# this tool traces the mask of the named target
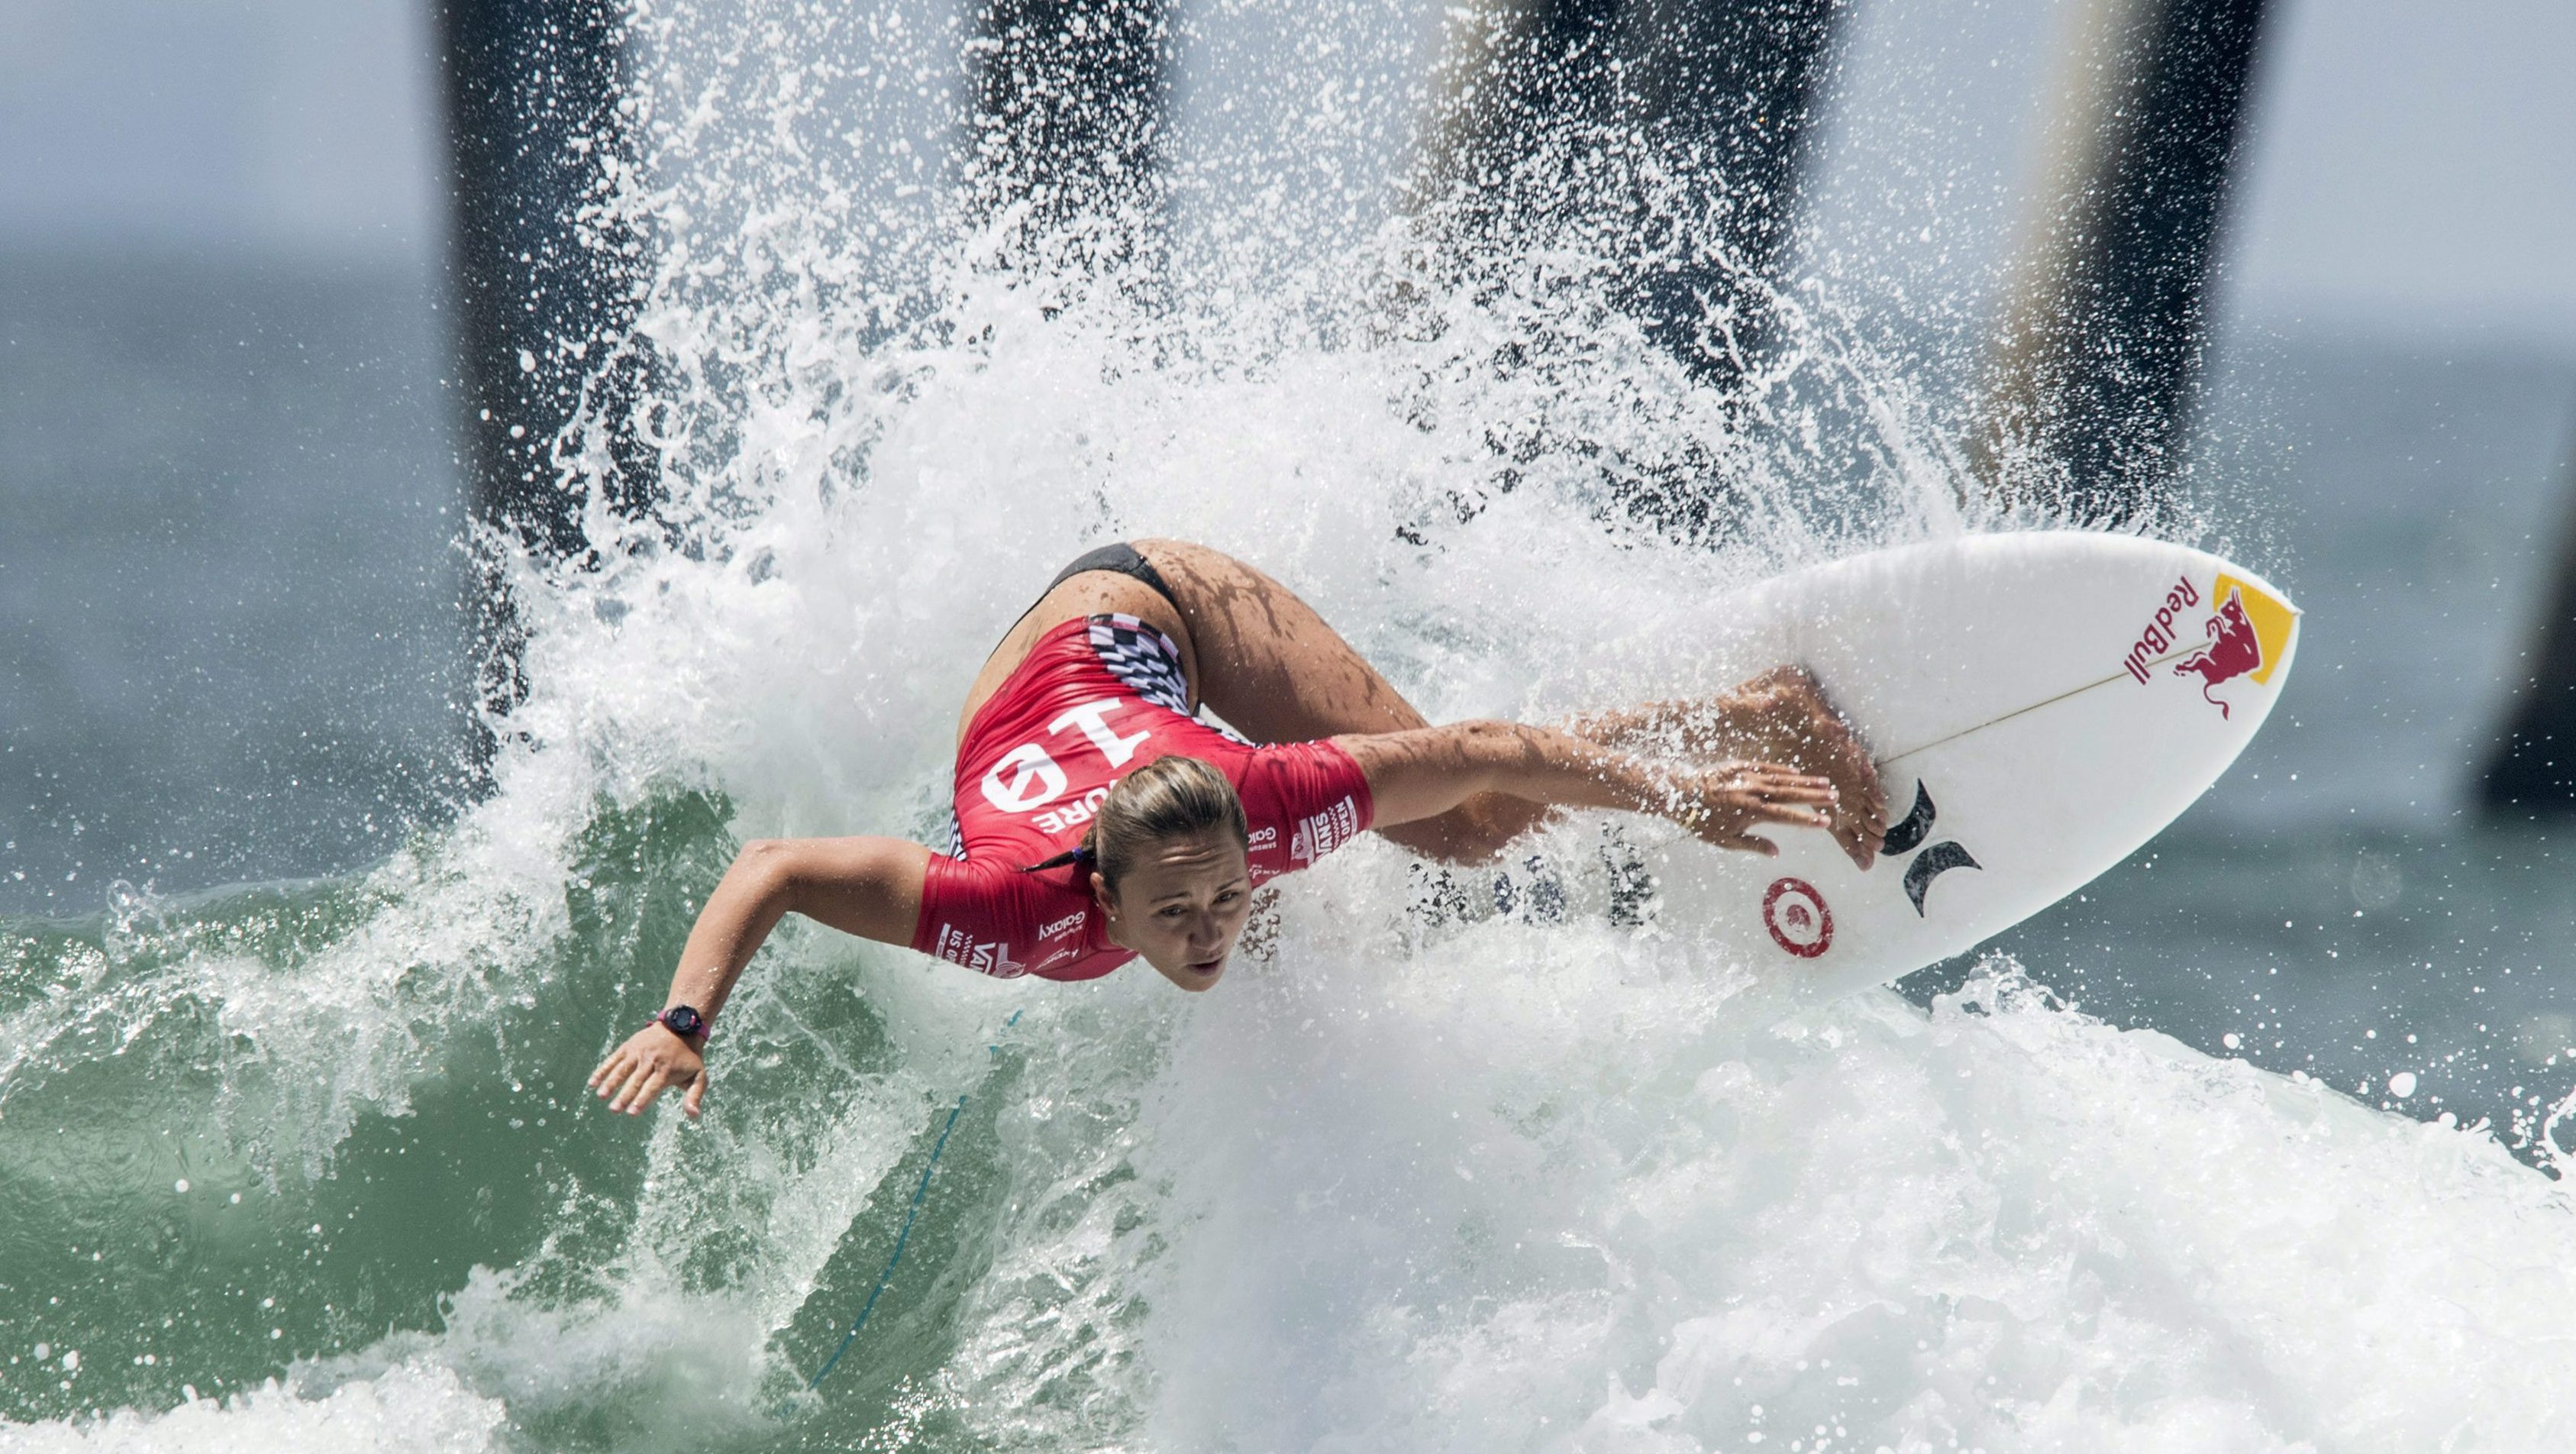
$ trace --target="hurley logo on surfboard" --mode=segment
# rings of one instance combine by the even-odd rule
[[[1930,844],[1908,865],[1903,878],[1904,889],[1919,918],[1926,915],[1925,898],[1936,876],[1953,868],[1983,868],[1958,841],[1944,840]],[[1893,857],[1909,853],[1924,843],[1937,818],[1937,808],[1925,784],[1919,778],[1914,802],[1907,818],[1886,830],[1880,849],[1883,855]]]

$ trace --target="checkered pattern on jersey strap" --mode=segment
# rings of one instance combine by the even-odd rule
[[[1131,615],[1106,614],[1089,617],[1089,641],[1104,667],[1143,700],[1185,716],[1189,715],[1187,682],[1178,647],[1168,636]]]

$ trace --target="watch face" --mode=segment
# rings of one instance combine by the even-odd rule
[[[701,1015],[693,1007],[682,1005],[667,1009],[661,1017],[662,1023],[677,1034],[684,1036],[694,1035],[702,1029],[704,1023]]]

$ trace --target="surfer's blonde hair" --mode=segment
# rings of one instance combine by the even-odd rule
[[[1112,894],[1126,873],[1156,845],[1168,839],[1222,830],[1248,852],[1248,822],[1238,793],[1220,770],[1201,759],[1175,755],[1155,759],[1115,782],[1097,807],[1092,825],[1077,848],[1032,867],[1033,871],[1073,864],[1100,874]]]

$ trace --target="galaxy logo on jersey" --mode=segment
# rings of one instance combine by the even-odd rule
[[[1359,830],[1355,801],[1351,796],[1345,796],[1330,807],[1301,821],[1292,835],[1290,853],[1292,861],[1310,864],[1355,836]]]
[[[1081,926],[1087,916],[1087,910],[1069,915],[1045,925],[1038,932],[1037,938],[1042,942],[1051,939]]]
[[[979,942],[953,925],[943,924],[938,933],[934,953],[937,958],[964,966],[994,978],[1015,978],[1027,973],[1027,966],[1009,959],[1005,941]]]

